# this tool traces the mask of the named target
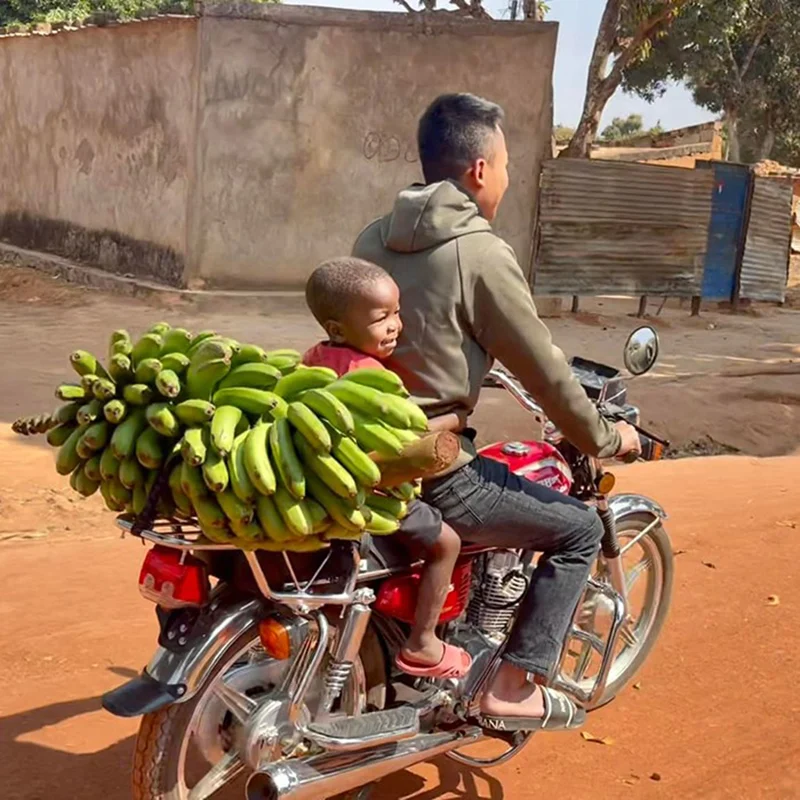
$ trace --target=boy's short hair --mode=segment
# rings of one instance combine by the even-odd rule
[[[350,301],[361,294],[376,281],[391,277],[385,270],[371,262],[353,257],[339,257],[324,262],[316,268],[307,281],[305,293],[308,306],[317,321],[324,327],[325,323],[331,320],[339,321],[346,312]]]

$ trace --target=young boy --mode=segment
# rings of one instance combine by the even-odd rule
[[[359,368],[384,368],[381,362],[393,353],[402,328],[399,305],[399,289],[387,272],[372,263],[351,257],[329,260],[319,266],[309,278],[306,288],[306,299],[311,312],[326,332],[328,340],[313,347],[305,354],[303,361],[308,366],[328,366],[341,375]],[[470,669],[471,657],[463,650],[444,643],[436,636],[435,628],[447,594],[453,569],[460,551],[460,539],[454,530],[444,522],[438,510],[420,501],[413,501],[397,535],[413,549],[422,549],[425,559],[419,589],[415,621],[409,636],[396,659],[397,666],[407,674],[434,678],[461,677]],[[437,418],[435,428],[441,430],[458,424],[457,417]]]

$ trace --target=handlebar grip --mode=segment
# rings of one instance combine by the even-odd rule
[[[626,453],[620,460],[627,464],[636,462],[637,460],[648,461],[660,460],[664,456],[665,447],[664,443],[656,440],[638,430],[640,446],[640,453]]]

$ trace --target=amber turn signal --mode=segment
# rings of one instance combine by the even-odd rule
[[[273,617],[262,620],[259,624],[259,633],[261,642],[267,654],[276,660],[285,660],[290,657],[292,648],[290,634],[288,628],[279,620]]]
[[[615,476],[609,472],[604,472],[599,478],[597,482],[597,491],[604,496],[610,494],[614,487],[616,482]]]

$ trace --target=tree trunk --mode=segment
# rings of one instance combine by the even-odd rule
[[[728,138],[728,143],[727,160],[736,163],[741,163],[741,145],[738,133],[738,114],[733,110],[729,110],[726,114],[726,126]]]
[[[597,133],[604,108],[616,86],[609,91],[605,78],[610,57],[619,25],[621,10],[621,0],[608,0],[601,19],[588,71],[585,99],[581,119],[567,148],[561,153],[561,157],[582,158],[590,157],[591,148]]]
[[[771,157],[776,141],[776,133],[772,127],[768,128],[762,141],[759,153],[759,161],[767,160]]]

